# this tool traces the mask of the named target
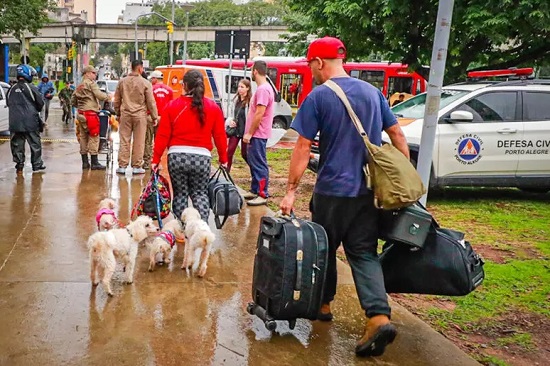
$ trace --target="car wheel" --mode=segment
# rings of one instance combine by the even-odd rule
[[[279,117],[275,117],[273,120],[273,122],[272,127],[275,129],[287,129],[285,121],[281,118]]]

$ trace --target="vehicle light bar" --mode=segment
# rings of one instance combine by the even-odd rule
[[[483,78],[495,77],[518,76],[530,76],[533,72],[533,68],[509,68],[511,69],[496,70],[472,71],[467,74],[468,78]]]

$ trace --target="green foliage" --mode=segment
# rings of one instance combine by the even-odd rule
[[[36,67],[40,66],[40,68],[44,68],[43,67],[45,59],[45,51],[40,47],[36,45],[31,45],[29,53],[30,63],[30,65],[36,68]]]
[[[164,42],[152,42],[147,44],[147,52],[146,57],[150,63],[150,68],[154,68],[158,66],[168,64],[169,56],[169,46]]]
[[[48,21],[47,11],[55,5],[55,1],[51,0],[2,0],[0,3],[0,34],[13,34],[17,39],[21,39],[26,30],[34,34]]]
[[[116,54],[113,58],[111,62],[111,67],[116,73],[119,77],[121,76],[123,71],[122,66],[122,58],[120,54]]]
[[[108,55],[112,57],[113,56],[118,53],[119,49],[119,45],[118,43],[110,42],[103,42],[105,43],[100,43],[98,51],[98,55],[101,56]]]
[[[409,64],[413,68],[430,63],[438,0],[421,0],[412,2],[404,0],[285,0],[293,14],[286,20],[291,32],[296,33],[288,39],[300,47],[308,34],[338,36],[346,43],[349,59],[365,59],[373,52],[378,53],[390,60]],[[447,81],[463,79],[467,70],[477,66],[488,68],[500,68],[544,63],[550,54],[550,3],[546,0],[473,0],[465,2],[455,1],[447,63]]]
[[[214,42],[188,42],[187,49],[187,55],[189,59],[213,58],[214,52]],[[180,48],[182,52],[177,54],[181,58],[183,55],[183,43]]]
[[[268,3],[261,0],[253,0],[244,4],[236,4],[230,0],[209,0],[191,3],[195,6],[189,12],[189,26],[240,26],[249,25],[258,26],[279,25],[283,24],[283,19],[289,9],[279,0]],[[163,4],[156,4],[152,10],[171,20],[171,2],[167,2]],[[183,27],[186,22],[186,10],[176,4],[174,20],[178,27]],[[161,25],[165,24],[165,21],[155,16],[139,19],[139,24]]]
[[[500,346],[508,346],[513,345],[518,346],[527,351],[531,351],[536,349],[536,346],[533,340],[531,335],[528,333],[517,333],[507,337],[501,337],[497,339],[497,344]]]
[[[467,296],[452,299],[456,304],[455,310],[451,312],[438,308],[431,308],[428,313],[430,318],[437,319],[456,324],[466,329],[473,329],[485,325],[488,320],[497,318],[504,315],[509,311],[518,310],[524,310],[550,318],[550,305],[546,299],[550,291],[550,268],[546,260],[528,260],[522,261],[514,260],[504,264],[497,264],[489,262],[485,264],[486,278],[482,287]]]

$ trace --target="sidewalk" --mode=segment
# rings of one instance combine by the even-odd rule
[[[230,218],[222,231],[216,231],[216,251],[211,257],[205,279],[188,278],[180,268],[183,252],[179,247],[173,265],[159,267],[152,273],[147,272],[148,260],[144,249],[140,250],[134,285],[121,285],[119,272],[115,277],[113,289],[116,295],[109,300],[101,288],[94,291],[90,283],[86,239],[95,229],[95,215],[99,201],[106,196],[112,196],[119,202],[120,222],[125,222],[148,177],[121,177],[99,171],[82,172],[73,129],[62,126],[58,112],[54,108],[47,134],[53,142],[44,143],[45,175],[32,174],[28,165],[22,177],[16,177],[8,142],[0,141],[0,209],[4,216],[0,223],[0,315],[0,365],[285,365],[474,365],[478,364],[446,339],[397,304],[393,304],[393,319],[400,333],[383,357],[365,360],[354,357],[354,344],[363,332],[364,320],[356,296],[349,268],[340,262],[338,292],[334,306],[335,322],[327,323],[299,320],[293,332],[282,322],[278,329],[280,333],[270,334],[259,320],[246,313],[246,305],[251,297],[252,271],[260,216],[270,213],[266,207],[245,208],[239,216]]]

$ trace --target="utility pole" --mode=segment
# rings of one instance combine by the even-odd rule
[[[170,65],[173,65],[174,45],[174,35],[173,32],[170,36],[170,56],[169,61],[170,59]],[[173,24],[175,20],[175,0],[172,0],[172,5],[171,20]]]
[[[189,15],[189,11],[190,10],[186,9],[186,19],[184,37],[184,43],[182,64],[184,65],[186,64],[187,52],[187,41],[188,31]]]
[[[452,16],[454,4],[454,0],[440,0],[438,8],[437,19],[430,67],[430,71],[424,117],[417,167],[418,172],[425,186],[428,188],[429,184],[438,118],[442,87],[444,76]],[[427,197],[427,192],[419,201],[426,206]]]

